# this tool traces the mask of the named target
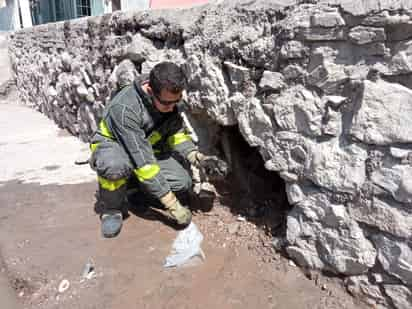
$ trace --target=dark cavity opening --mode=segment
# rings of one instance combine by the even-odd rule
[[[284,180],[275,172],[267,170],[264,166],[264,162],[257,147],[251,147],[242,136],[237,126],[230,126],[222,129],[218,146],[224,155],[230,166],[231,170],[229,175],[224,184],[216,186],[216,188],[230,193],[221,197],[221,204],[229,206],[232,213],[237,215],[241,215],[261,228],[268,234],[275,236],[285,236],[286,228],[286,217],[288,212],[291,208],[287,199]]]

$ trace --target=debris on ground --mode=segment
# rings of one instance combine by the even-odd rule
[[[68,290],[70,286],[70,282],[66,279],[63,279],[60,283],[58,287],[58,289],[59,293],[63,293],[67,290]]]
[[[95,277],[95,269],[93,261],[90,258],[86,264],[85,265],[82,274],[82,279],[87,279],[89,280]]]
[[[190,261],[192,258],[197,256],[202,258],[204,261],[205,256],[200,246],[203,240],[203,236],[195,224],[191,222],[188,227],[178,233],[178,235],[174,241],[171,253],[166,259],[164,265],[165,268],[170,267],[178,267],[183,265]]]

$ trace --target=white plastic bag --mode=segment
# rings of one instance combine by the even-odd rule
[[[205,256],[200,246],[203,240],[203,236],[195,224],[192,222],[183,230],[179,232],[176,238],[173,243],[172,251],[166,259],[163,267],[177,267],[182,265],[186,263],[194,257],[197,256],[201,257],[204,261]]]

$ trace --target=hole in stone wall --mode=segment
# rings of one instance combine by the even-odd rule
[[[232,213],[246,217],[249,221],[254,223],[268,234],[275,236],[284,236],[286,229],[286,219],[287,213],[291,208],[287,200],[284,180],[275,172],[266,169],[262,158],[257,147],[251,147],[242,136],[237,126],[230,126],[222,129],[218,146],[224,154],[231,168],[231,171],[225,183],[216,187],[231,193],[223,197],[221,204],[229,206]]]

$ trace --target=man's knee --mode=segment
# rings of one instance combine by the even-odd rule
[[[113,149],[110,151],[105,151],[97,149],[92,157],[94,170],[97,172],[98,176],[111,180],[116,180],[124,178],[127,178],[131,175],[132,169],[131,165],[128,159],[123,155],[117,151],[113,151]]]
[[[117,180],[125,178],[128,178],[131,174],[131,170],[129,166],[126,162],[122,162],[121,160],[116,160],[110,159],[112,160],[106,160],[103,165],[102,163],[100,170],[98,167],[97,172],[97,174],[102,177],[111,180]]]

